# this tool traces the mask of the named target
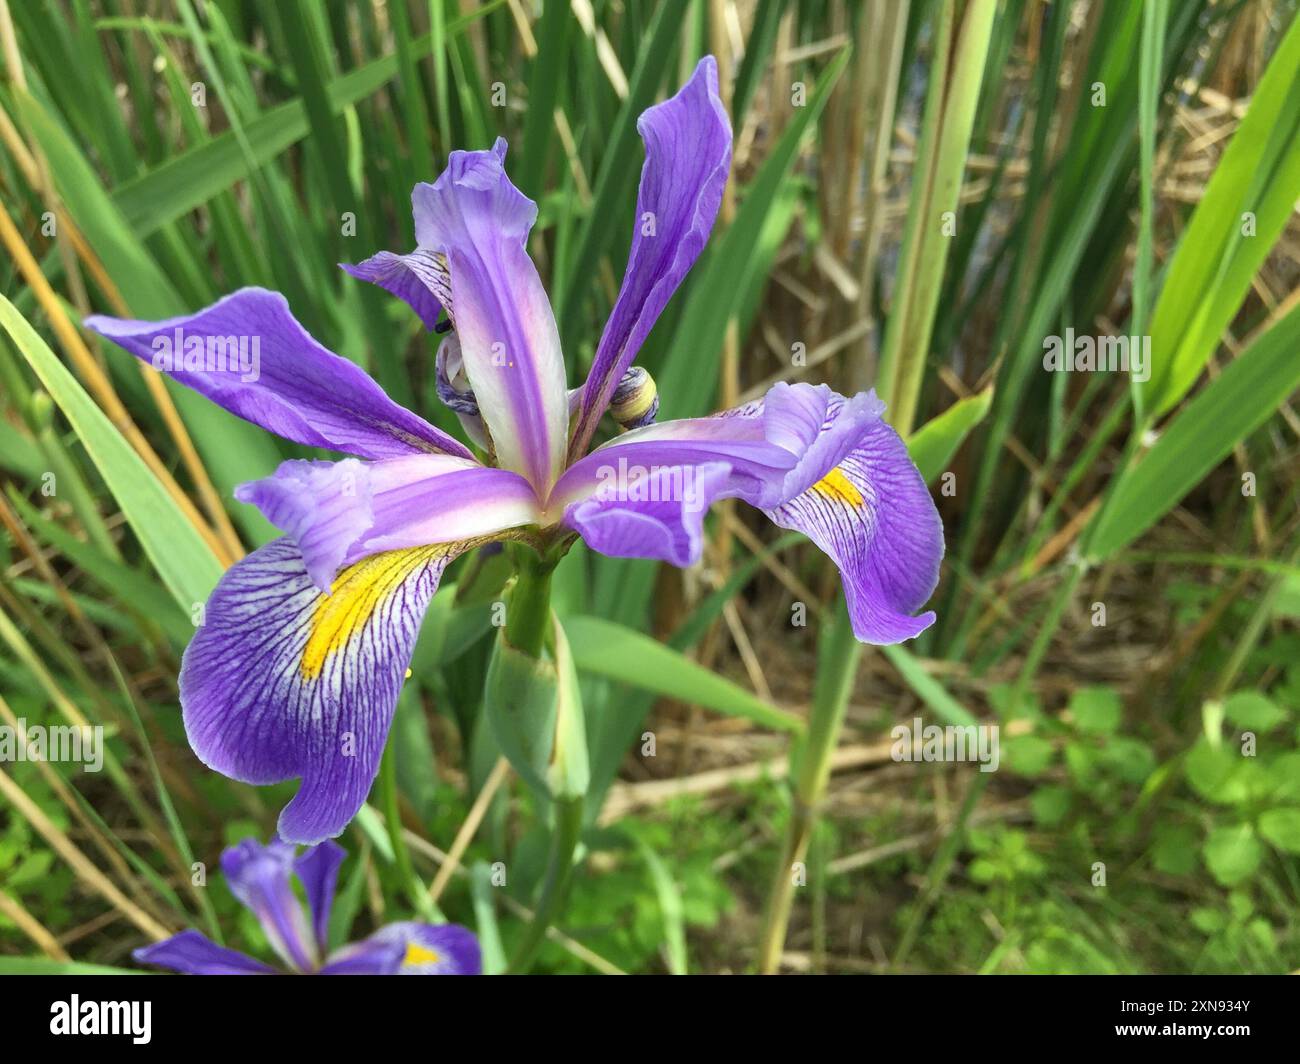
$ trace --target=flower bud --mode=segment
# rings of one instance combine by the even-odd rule
[[[616,389],[610,402],[609,411],[614,420],[625,430],[639,428],[654,423],[659,407],[659,399],[655,382],[649,373],[642,368],[634,366],[625,373]]]

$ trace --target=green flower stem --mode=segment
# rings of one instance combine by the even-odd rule
[[[530,968],[547,931],[562,910],[572,877],[573,861],[583,824],[583,797],[579,795],[556,798],[553,803],[554,819],[547,865],[537,906],[509,964],[508,973],[515,974],[526,972]],[[551,576],[557,560],[540,556],[528,549],[520,547],[515,552],[516,578],[508,606],[504,637],[513,649],[540,659],[548,643],[552,622],[550,599]]]
[[[401,824],[397,781],[396,760],[391,740],[386,747],[381,761],[380,774],[381,793],[384,809],[384,816],[397,867],[399,877],[415,912],[424,919],[439,923],[443,922],[442,914],[432,902],[415,873],[403,834]]]
[[[783,951],[794,893],[794,864],[804,861],[830,773],[831,759],[839,740],[846,709],[863,646],[855,639],[845,605],[841,599],[826,639],[820,644],[817,677],[806,739],[792,760],[793,809],[779,861],[774,872],[758,954],[757,968],[761,974],[775,974]]]
[[[536,658],[541,658],[551,623],[550,595],[551,577],[556,562],[540,557],[530,549],[521,548],[515,553],[516,580],[508,605],[505,635],[512,647]]]
[[[551,839],[551,845],[541,893],[534,915],[517,947],[509,965],[508,974],[523,974],[529,970],[546,932],[559,914],[566,899],[572,878],[573,861],[583,824],[583,799],[581,795],[557,800],[553,805],[555,818]]]

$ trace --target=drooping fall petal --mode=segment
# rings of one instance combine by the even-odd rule
[[[455,924],[432,925],[415,922],[399,922],[388,925],[361,942],[344,947],[331,956],[321,971],[322,975],[345,974],[398,975],[479,975],[482,969],[480,947],[474,934]]]
[[[934,612],[915,613],[929,598],[937,584],[944,547],[942,523],[929,492],[898,434],[883,421],[873,425],[846,457],[808,489],[784,504],[765,511],[777,525],[804,533],[836,562],[839,567],[855,635],[863,643],[892,644],[917,636],[934,622]]]
[[[236,780],[261,785],[301,778],[299,792],[280,814],[279,833],[284,840],[311,844],[338,835],[360,808],[373,782],[422,618],[445,566],[466,544],[446,544],[375,554],[341,571],[328,595],[314,585],[295,543],[284,537],[255,551],[227,571],[208,601],[202,624],[184,653],[179,683],[183,717],[191,747],[207,766]]]
[[[627,433],[575,463],[560,481],[548,504],[548,514],[562,509],[565,523],[599,552],[622,557],[648,557],[688,566],[699,558],[704,511],[719,498],[739,498],[763,510],[776,524],[803,532],[836,561],[840,569],[857,638],[868,643],[893,643],[916,636],[934,620],[932,612],[912,616],[934,591],[943,552],[942,527],[930,494],[897,435],[880,417],[884,405],[870,392],[844,399],[825,386],[779,384],[761,400],[706,418],[661,423]]]

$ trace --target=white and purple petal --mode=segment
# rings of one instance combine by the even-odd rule
[[[317,937],[293,889],[292,878],[295,873],[296,847],[280,839],[265,845],[248,837],[221,854],[221,866],[227,885],[236,898],[256,916],[274,950],[291,969],[304,973],[314,971],[319,965],[320,955]]]
[[[458,441],[392,401],[360,367],[320,346],[293,317],[283,296],[261,288],[244,288],[195,314],[153,322],[97,316],[88,317],[83,324],[231,412],[293,442],[375,459],[422,453],[443,453],[469,457],[471,453]]]
[[[622,557],[648,557],[687,566],[699,558],[703,509],[719,498],[739,498],[763,510],[776,524],[803,532],[834,559],[841,572],[855,632],[861,641],[886,644],[914,637],[934,621],[933,613],[914,615],[934,590],[943,553],[943,529],[931,496],[897,434],[881,419],[883,406],[871,391],[845,399],[824,386],[777,384],[763,399],[708,418],[665,422],[627,433],[571,466],[547,502],[547,520],[561,520],[599,552]]]
[[[799,495],[765,512],[777,525],[804,533],[834,560],[840,571],[854,632],[859,641],[876,644],[893,644],[917,636],[934,622],[934,612],[915,613],[929,598],[937,584],[944,547],[943,526],[931,495],[898,434],[883,421],[876,421],[842,460]]]
[[[525,246],[537,207],[513,186],[504,171],[505,142],[499,139],[491,151],[452,152],[447,169],[434,184],[420,184],[413,194],[419,247],[444,255],[449,269],[455,325],[466,375],[491,438],[498,464],[526,476],[542,495],[556,480],[564,462],[568,433],[567,392],[558,332],[546,293]]]
[[[433,252],[417,248],[404,256],[383,250],[358,264],[340,264],[342,269],[354,277],[375,284],[408,303],[429,331],[437,325],[441,310],[449,303],[446,263]]]
[[[869,425],[878,421],[885,406],[870,392],[845,401],[825,385],[777,383],[763,399],[708,417],[661,422],[631,431],[596,449],[568,469],[552,494],[549,508],[565,508],[617,475],[622,478],[626,472],[724,461],[731,466],[732,479],[724,494],[763,508],[774,506],[802,492],[834,466],[851,449]]]
[[[608,556],[662,560],[683,568],[697,563],[703,551],[703,518],[714,501],[735,494],[732,468],[725,460],[685,465],[662,465],[630,471],[626,476],[617,471],[585,499],[570,504],[564,511],[564,525],[578,533],[591,548]]]
[[[570,453],[575,457],[584,451],[599,420],[627,368],[631,365],[658,317],[702,251],[712,229],[730,170],[732,137],[730,121],[718,93],[716,61],[708,55],[699,62],[691,78],[674,97],[645,111],[637,123],[647,151],[638,194],[633,241],[621,289],[607,322],[583,390],[579,418]]]
[[[270,477],[238,486],[235,493],[237,499],[257,506],[267,518],[292,538],[301,552],[309,575],[320,590],[328,590],[338,568],[377,552],[478,538],[539,521],[540,512],[533,489],[522,476],[507,470],[485,467],[472,460],[444,455],[417,455],[367,463],[348,458],[338,462],[291,460],[284,463]]]
[[[218,945],[196,930],[189,929],[149,946],[134,950],[132,956],[139,962],[169,969],[182,974],[197,975],[279,975],[275,969],[240,952]]]
[[[311,845],[339,834],[360,808],[373,782],[422,618],[445,566],[466,544],[448,544],[375,554],[343,570],[327,595],[308,576],[300,550],[284,537],[256,550],[226,572],[206,605],[202,624],[184,654],[179,682],[183,718],[190,744],[201,761],[217,772],[259,786],[300,778],[302,786],[278,818],[281,839]]]
[[[361,942],[343,947],[328,959],[320,974],[383,975],[477,975],[482,971],[481,953],[477,939],[470,931],[457,925],[432,925],[414,922],[401,922],[388,925]]]
[[[338,871],[346,855],[344,850],[330,839],[308,849],[294,860],[294,870],[306,894],[316,940],[322,952],[327,948],[329,923],[337,882]]]

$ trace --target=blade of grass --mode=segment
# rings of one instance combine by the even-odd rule
[[[1188,404],[1177,413],[1147,454],[1118,477],[1092,527],[1084,533],[1083,548],[1087,558],[1097,562],[1124,548],[1157,521],[1229,454],[1233,446],[1254,431],[1300,386],[1300,359],[1295,356],[1300,344],[1300,307],[1273,325]]]
[[[947,52],[954,5],[952,0],[943,0],[935,32],[936,54],[932,59],[931,80],[900,259],[895,298],[889,314],[881,357],[878,387],[890,413],[890,423],[906,438],[915,420],[927,356],[955,219],[997,4],[995,0],[973,0],[967,5],[962,25],[954,43],[951,72]]]
[[[1151,320],[1152,376],[1143,386],[1145,407],[1153,417],[1168,412],[1192,386],[1240,306],[1256,273],[1282,232],[1300,195],[1300,19],[1295,19],[1272,58],[1246,112],[1179,241]]]
[[[167,588],[187,612],[206,599],[222,573],[222,563],[146,466],[57,358],[8,300],[0,296],[0,322],[76,431]]]
[[[111,196],[132,231],[142,238],[199,206],[249,175],[249,165],[233,133],[223,133],[201,146],[173,157],[159,167],[116,189]],[[304,101],[298,98],[276,106],[246,126],[244,131],[257,163],[266,163],[308,135],[312,129]],[[399,68],[396,55],[379,58],[331,82],[324,90],[333,115],[375,92],[395,76]],[[446,23],[444,38],[452,39],[477,20],[504,4],[505,0],[489,0],[469,14]],[[432,32],[415,39],[410,46],[413,57],[427,54],[433,46]]]

